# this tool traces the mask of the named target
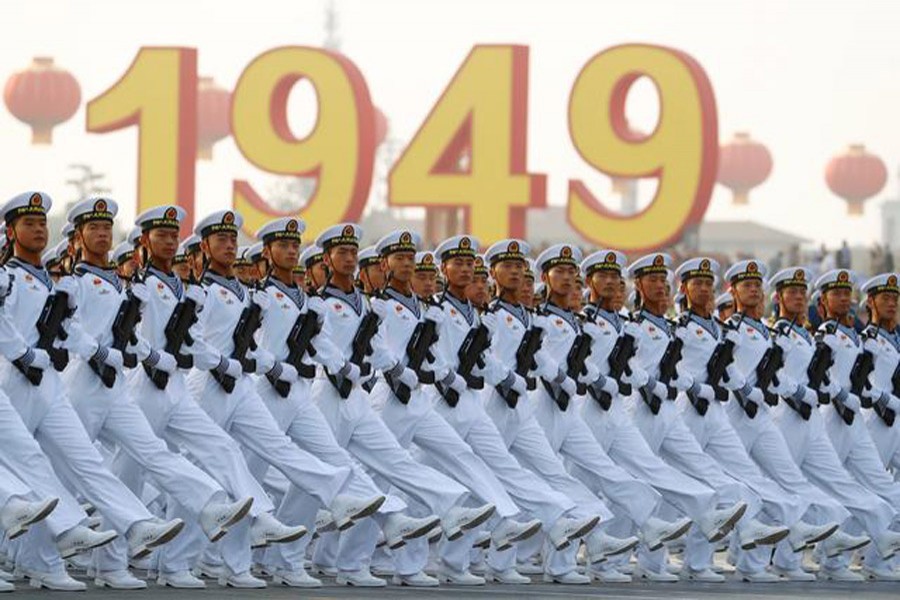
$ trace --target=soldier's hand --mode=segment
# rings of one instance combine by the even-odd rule
[[[68,298],[68,305],[69,309],[73,310],[77,308],[77,300],[78,286],[77,282],[73,276],[67,276],[60,279],[54,286],[54,290],[58,293],[65,293]]]
[[[143,304],[147,303],[150,297],[148,289],[144,283],[140,282],[132,284],[130,289],[132,294],[137,300]]]
[[[193,301],[199,310],[204,304],[206,299],[206,291],[202,286],[196,285],[188,285],[185,289],[184,294],[185,298]]]

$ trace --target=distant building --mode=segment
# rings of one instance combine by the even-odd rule
[[[739,254],[755,256],[763,260],[769,260],[780,251],[787,257],[792,247],[810,244],[811,240],[752,221],[704,221],[693,235],[689,245],[708,253],[733,257]],[[575,241],[583,239],[568,224],[564,207],[553,207],[529,210],[526,219],[529,242],[537,248],[564,241]],[[367,243],[373,243],[382,236],[399,227],[405,226],[423,232],[424,219],[403,219],[395,216],[394,211],[373,212],[361,221]],[[897,222],[900,226],[900,217]]]

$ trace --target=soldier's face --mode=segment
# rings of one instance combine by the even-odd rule
[[[429,298],[437,293],[437,284],[436,280],[437,276],[436,272],[432,270],[422,270],[416,271],[412,279],[412,287],[415,294],[421,298]]]
[[[873,297],[869,295],[867,302],[870,307],[874,309],[879,319],[883,321],[890,321],[896,325],[898,305],[898,294],[893,292],[882,292]]]
[[[548,286],[553,293],[560,295],[568,296],[572,291],[575,286],[577,271],[577,267],[569,264],[562,264],[553,267],[542,275],[542,279]]]
[[[190,265],[186,262],[181,262],[173,265],[173,271],[179,278],[183,280],[187,280],[190,276]]]
[[[105,254],[109,252],[112,244],[112,223],[108,221],[89,221],[80,227],[76,232],[76,239],[80,239],[79,243],[92,252],[96,254]]]
[[[613,293],[613,298],[612,307],[614,311],[618,311],[625,305],[626,295],[626,289],[624,279],[623,281],[620,277]]]
[[[466,296],[474,305],[481,306],[486,304],[489,300],[487,277],[486,275],[475,275],[472,282],[466,289]]]
[[[518,300],[521,304],[529,308],[532,308],[534,304],[534,298],[535,282],[533,277],[525,275],[522,280],[522,284],[519,289]]]
[[[693,307],[708,307],[713,300],[712,296],[713,292],[713,279],[706,277],[693,277],[684,284],[682,284],[683,290],[689,301],[689,305]]]
[[[358,247],[351,245],[342,245],[331,248],[324,256],[325,260],[329,263],[329,267],[337,274],[347,277],[353,277],[357,267],[358,261]]]
[[[327,277],[326,272],[326,266],[324,262],[318,262],[308,268],[307,275],[311,283],[314,288],[319,288],[323,286]]]
[[[472,283],[474,275],[474,258],[467,256],[457,256],[441,263],[441,268],[450,286],[465,287]]]
[[[237,233],[232,231],[219,231],[208,236],[201,242],[201,246],[208,255],[211,260],[221,265],[228,267],[233,265],[236,259],[238,245],[237,242]]]
[[[363,269],[361,273],[361,279],[364,278],[370,290],[381,289],[385,286],[386,277],[380,262],[373,265],[368,266]]]
[[[733,292],[738,302],[741,307],[753,309],[759,306],[763,299],[762,282],[757,279],[748,279],[737,283],[733,288]]]
[[[136,265],[133,259],[129,258],[119,265],[117,269],[119,276],[125,279],[130,279],[133,275],[136,269]]]
[[[718,309],[719,318],[723,321],[727,320],[733,315],[735,311],[735,307],[733,303],[727,303]]]
[[[590,285],[594,293],[600,298],[610,298],[614,295],[619,284],[620,278],[618,272],[605,270],[598,270],[593,273],[590,278]]]
[[[172,260],[177,253],[179,241],[179,232],[176,228],[158,227],[146,232],[141,235],[141,243],[147,248],[151,255],[155,256],[163,260]]]
[[[298,264],[300,253],[300,242],[295,239],[280,239],[271,242],[264,247],[263,254],[268,258],[279,268],[291,270]]]
[[[202,253],[196,250],[188,255],[188,263],[190,264],[190,268],[195,278],[199,278],[202,272],[203,267],[202,260]]]
[[[11,227],[7,227],[7,234],[10,240],[14,234],[17,243],[28,252],[38,253],[42,252],[46,247],[48,239],[48,232],[46,215],[26,215],[16,219]]]
[[[504,290],[520,290],[524,279],[525,265],[524,261],[520,260],[505,260],[495,264],[491,268],[491,273],[498,287]]]
[[[829,317],[842,318],[849,314],[852,298],[852,290],[845,288],[840,288],[824,292],[822,296],[826,312]]]
[[[647,275],[640,277],[635,281],[635,285],[641,295],[641,297],[645,302],[657,305],[667,301],[668,289],[666,275],[662,273],[652,273]]]
[[[392,253],[380,262],[383,269],[391,272],[392,279],[405,284],[409,282],[413,275],[415,267],[415,253],[407,251]]]
[[[807,288],[798,286],[790,286],[783,289],[779,292],[779,305],[783,307],[783,312],[793,315],[798,315],[804,313],[808,304],[807,295]]]

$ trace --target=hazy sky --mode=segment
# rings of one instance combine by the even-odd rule
[[[363,72],[374,101],[390,118],[392,137],[402,144],[409,140],[473,45],[480,43],[516,43],[530,46],[529,168],[549,175],[548,202],[564,204],[569,177],[582,177],[601,197],[609,188],[608,179],[583,164],[569,141],[566,116],[569,93],[579,69],[594,54],[617,43],[642,42],[673,46],[691,54],[704,67],[712,83],[718,104],[720,139],[729,139],[734,131],[746,130],[769,146],[775,165],[769,181],[752,193],[749,208],[732,208],[728,190],[717,186],[707,219],[754,219],[832,245],[845,237],[855,243],[880,239],[880,203],[896,194],[900,155],[900,1],[761,0],[655,1],[477,0],[337,0],[341,48]],[[231,88],[246,64],[263,51],[285,44],[321,45],[327,0],[258,0],[243,2],[172,0],[3,0],[0,4],[0,74],[4,79],[39,55],[49,55],[79,78],[83,97],[82,107],[73,119],[55,130],[53,147],[32,147],[29,130],[0,108],[0,198],[36,186],[64,201],[72,195],[64,183],[69,162],[86,162],[105,173],[126,217],[133,217],[136,170],[136,129],[100,135],[85,133],[83,103],[105,91],[126,70],[141,45],[184,45],[199,49],[199,72]],[[865,217],[848,220],[843,202],[832,195],[823,181],[824,166],[831,155],[858,141],[885,160],[890,174],[885,192],[868,203]],[[247,163],[229,138],[215,146],[215,161],[198,163],[198,215],[230,203],[232,178],[247,178],[264,192],[272,180]],[[629,107],[629,115],[645,127],[651,126],[656,104],[645,85]],[[310,106],[299,93],[291,105],[298,114]],[[297,114],[294,123],[299,127],[310,118]]]

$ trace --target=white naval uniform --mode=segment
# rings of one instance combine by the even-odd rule
[[[499,517],[511,517],[519,513],[521,508],[540,520],[548,529],[574,504],[563,495],[554,491],[535,474],[522,467],[510,453],[494,423],[484,411],[481,392],[469,390],[461,394],[459,403],[454,409],[441,398],[434,386],[418,386],[412,392],[409,404],[404,406],[385,383],[379,383],[372,394],[374,398],[384,397],[382,417],[401,442],[412,442],[424,450],[432,461],[482,500],[495,505]],[[459,348],[471,327],[477,325],[477,315],[469,305],[471,324],[450,299],[431,310],[439,311],[437,330],[438,340],[434,347],[434,368],[438,378],[457,371]],[[414,296],[406,297],[388,288],[384,300],[385,308],[384,331],[391,334],[384,337],[394,356],[403,357],[409,340],[416,326],[424,317],[425,306]],[[488,558],[489,565],[499,572],[514,566],[515,553],[497,553],[492,550]],[[495,375],[485,377],[494,382],[505,377],[509,368],[495,367]],[[492,353],[497,351],[498,336],[491,331]],[[485,360],[508,365],[502,358],[487,356]],[[453,564],[458,572],[469,564]],[[467,562],[467,552],[458,560]]]
[[[887,501],[895,512],[891,524],[896,524],[900,507],[900,483],[896,482],[887,471],[858,406],[853,406],[852,402],[855,398],[851,395],[846,406],[855,415],[851,425],[846,425],[832,401],[831,405],[821,406],[819,410],[823,413],[826,429],[836,452],[843,465],[859,483]],[[865,340],[852,328],[831,320],[823,323],[818,330],[824,340],[833,350],[833,363],[827,375],[845,390],[849,390],[851,370],[858,356],[863,350]],[[849,557],[842,555],[834,559],[828,559],[828,566],[845,565]],[[889,528],[883,523],[878,531],[869,530],[870,536],[876,541],[882,532]],[[867,549],[867,557],[874,556],[873,550]]]
[[[130,396],[143,411],[155,433],[174,447],[181,447],[188,451],[195,461],[234,498],[252,497],[251,516],[275,510],[271,500],[249,470],[240,445],[209,417],[189,395],[183,370],[177,369],[170,375],[165,389],[158,389],[143,367],[133,369],[126,378]],[[150,298],[142,305],[139,333],[149,344],[153,351],[162,351],[166,345],[166,327],[176,306],[184,299],[184,288],[177,276],[151,267],[146,271],[145,282]],[[164,572],[189,570],[193,567],[204,545],[205,536],[193,520],[185,519],[186,527],[178,537],[159,551],[160,570]],[[235,574],[249,569],[251,560],[249,530],[243,523],[231,530],[220,544],[225,563]],[[142,469],[128,453],[118,452],[114,462],[115,472],[135,490],[141,490],[143,485]],[[195,324],[191,329],[193,344],[185,346],[181,351],[191,355],[203,347],[202,333]],[[170,515],[190,517],[190,513],[185,507],[169,507]],[[203,352],[198,352],[202,362]]]
[[[759,403],[755,417],[751,419],[735,398],[725,406],[734,427],[749,454],[764,473],[792,495],[793,511],[783,509],[783,513],[775,517],[784,525],[791,526],[812,507],[808,518],[817,524],[838,521],[835,517],[844,513],[836,500],[806,478],[792,457],[781,429],[773,422],[770,407],[766,402]],[[746,378],[748,386],[756,382],[756,368],[766,351],[775,343],[766,324],[745,315],[738,331],[739,342],[734,349],[734,367]],[[741,314],[734,314],[729,321],[734,327],[740,322]],[[757,567],[762,565],[761,553],[755,551]],[[768,553],[763,562],[768,563]]]
[[[337,441],[311,394],[311,380],[302,377],[292,384],[288,397],[279,396],[266,376],[258,376],[256,386],[260,397],[283,432],[299,446],[328,464],[352,469],[352,474],[348,486],[348,493],[359,498],[368,498],[380,495],[381,491],[371,478]],[[274,278],[268,278],[264,288],[271,300],[259,333],[259,345],[274,356],[275,361],[284,361],[288,355],[287,339],[298,317],[310,311],[309,298],[297,285],[289,286]],[[377,541],[377,535],[365,535],[371,532],[365,521],[340,534],[335,566],[341,571],[358,571],[366,566]],[[295,486],[290,486],[280,504],[275,517],[291,525],[302,524],[312,532],[317,511],[322,505]],[[307,546],[312,536],[308,535],[293,543],[272,545],[266,550],[265,563],[271,567],[290,570],[302,563]],[[330,364],[334,360],[342,364],[338,351],[327,338],[316,337],[312,343],[315,353],[313,359],[307,354],[303,359],[306,364]],[[389,496],[379,512],[384,514],[404,510],[406,504],[395,496]],[[248,461],[260,480],[269,466],[263,458],[252,452]],[[316,546],[317,553],[323,545],[321,541]]]
[[[705,513],[715,508],[716,494],[713,489],[667,463],[652,451],[632,419],[626,398],[614,395],[607,411],[595,399],[587,398],[583,404],[581,414],[596,439],[615,462],[636,477],[649,483],[662,495],[664,499],[693,520],[697,520]],[[591,328],[593,340],[589,360],[598,366],[601,376],[609,375],[608,357],[613,347],[623,332],[624,324],[620,315],[602,309],[590,310],[586,309],[586,313],[596,327]],[[645,341],[640,337],[635,340],[638,348]],[[642,327],[641,332],[647,331]]]
[[[747,512],[749,517],[760,511],[761,498],[747,486],[728,474],[716,460],[704,451],[682,417],[680,405],[672,400],[662,398],[659,411],[655,416],[643,399],[632,399],[632,415],[635,423],[650,447],[668,463],[716,491],[717,497],[717,507],[742,501],[748,504]],[[636,318],[643,334],[638,342],[637,359],[639,365],[652,377],[658,377],[660,364],[669,343],[674,338],[676,325],[643,309]],[[694,528],[689,535],[685,547],[685,561],[692,569],[699,570],[710,560],[714,546],[710,544],[698,529]],[[679,363],[677,370],[681,371],[685,368]],[[657,571],[661,564],[657,563],[653,569]]]
[[[536,474],[552,490],[561,495],[562,506],[569,507],[567,516],[579,518],[597,516],[601,518],[601,529],[614,515],[597,494],[568,472],[563,461],[552,448],[543,429],[535,417],[537,399],[533,392],[519,398],[515,408],[511,408],[497,390],[492,386],[485,390],[485,410],[493,421],[510,451],[519,463]],[[539,325],[540,319],[527,310],[523,316],[515,314],[498,302],[491,339],[491,351],[499,363],[513,364],[515,354],[527,329]],[[553,550],[549,544],[544,545],[544,568],[546,573],[557,576],[565,574],[575,569],[576,543],[562,551]]]
[[[843,509],[832,514],[824,514],[825,519],[844,524],[852,515],[871,536],[889,526],[895,512],[886,501],[860,485],[848,472],[837,455],[825,429],[824,416],[815,406],[810,406],[810,416],[807,421],[782,398],[772,412],[773,417],[783,433],[792,457],[810,481],[833,497],[842,505]],[[803,326],[782,320],[777,326],[791,328],[788,336],[794,347],[785,356],[785,363],[780,375],[789,377],[800,386],[808,386],[808,369],[815,350],[813,337]],[[780,546],[775,556],[775,565],[789,570],[800,566],[801,555],[793,553],[782,553]]]
[[[136,496],[104,466],[104,460],[92,443],[69,400],[59,374],[52,367],[44,371],[40,384],[35,386],[11,363],[5,360],[0,365],[0,387],[9,394],[11,402],[44,451],[60,477],[93,504],[115,530],[124,534],[137,522],[152,519],[152,515]],[[37,321],[53,287],[52,281],[45,269],[28,264],[14,258],[6,264],[11,277],[10,293],[4,304],[5,311],[27,345],[32,346],[38,341]],[[86,334],[70,319],[64,324],[70,343]]]
[[[462,503],[468,498],[469,492],[463,486],[441,473],[414,460],[408,450],[404,449],[372,407],[368,393],[359,385],[353,385],[347,399],[343,399],[327,375],[336,376],[332,367],[325,369],[326,377],[318,379],[313,383],[311,393],[332,429],[339,445],[345,448],[372,472],[385,479],[436,516],[442,517],[452,508]],[[329,339],[341,354],[342,363],[348,361],[352,354],[352,344],[362,319],[371,309],[362,294],[355,288],[348,293],[333,286],[326,286],[322,294],[326,309],[322,330],[318,335]],[[390,366],[394,363],[379,332],[373,340],[372,369],[376,371]]]
[[[874,366],[870,379],[873,389],[881,391],[887,408],[900,414],[900,401],[894,393],[893,377],[900,366],[900,327],[890,331],[869,325],[866,346],[873,354]],[[895,473],[900,470],[900,425],[890,426],[872,408],[862,411],[871,436],[887,469],[892,469]]]
[[[706,415],[700,415],[690,402],[686,393],[681,393],[676,401],[679,406],[683,419],[700,444],[701,448],[718,462],[726,473],[752,489],[763,500],[762,507],[751,506],[745,514],[745,518],[757,516],[761,510],[777,523],[789,525],[794,523],[783,519],[798,517],[799,499],[794,496],[763,474],[759,467],[750,457],[739,435],[730,422],[726,406],[717,400],[711,400]],[[702,318],[690,311],[681,317],[675,335],[681,335],[684,341],[683,354],[678,371],[689,374],[697,384],[706,385],[708,362],[717,345],[724,339],[724,335],[716,320]],[[752,571],[751,565],[744,563],[742,567]],[[733,402],[729,399],[725,404]]]
[[[243,374],[236,379],[233,391],[228,394],[216,380],[211,371],[217,363],[226,362],[234,348],[233,334],[243,311],[253,302],[248,292],[236,278],[207,273],[204,280],[207,296],[199,321],[207,351],[211,354],[200,361],[196,354],[194,368],[188,377],[188,389],[201,407],[222,427],[244,446],[281,471],[289,481],[314,497],[323,505],[330,506],[337,495],[343,491],[350,477],[351,469],[346,466],[336,466],[325,463],[299,447],[285,434],[259,396],[255,382],[250,376]]]
[[[419,385],[412,389],[408,405],[400,402],[391,389],[386,378],[382,376],[370,394],[373,405],[382,405],[381,418],[404,448],[413,443],[426,453],[433,464],[467,488],[481,502],[495,504],[495,512],[500,518],[516,516],[520,511],[492,469],[493,465],[486,464],[478,450],[462,437],[434,409],[434,398],[429,389]],[[425,308],[415,295],[405,296],[388,287],[383,298],[372,299],[372,304],[383,303],[383,319],[380,327],[389,353],[402,364],[406,364],[406,348],[417,325],[423,320]],[[438,344],[447,332],[438,324]]]
[[[112,328],[120,307],[128,297],[114,268],[100,268],[82,263],[76,266],[74,276],[78,283],[77,310],[72,319],[95,341],[83,357],[73,353],[69,364],[62,376],[63,383],[69,390],[79,390],[72,397],[72,403],[91,440],[99,440],[112,447],[118,447],[129,454],[152,478],[157,488],[171,495],[196,519],[204,507],[212,500],[227,501],[227,495],[219,484],[181,455],[170,451],[166,443],[155,434],[146,417],[131,397],[125,382],[125,372],[116,371],[113,387],[107,388],[88,362],[97,350],[110,347],[113,342]],[[102,560],[99,566],[101,571],[114,571],[128,568],[124,544],[120,544],[119,561]],[[108,557],[110,553],[102,552],[97,555]]]
[[[646,482],[635,477],[613,461],[596,439],[572,401],[566,410],[562,410],[548,392],[551,383],[542,380],[532,394],[536,400],[535,415],[546,434],[552,448],[576,466],[581,479],[589,482],[588,487],[611,501],[616,518],[629,518],[633,525],[639,528],[656,512],[661,502],[661,495]],[[542,349],[551,357],[558,359],[565,370],[565,360],[577,336],[582,333],[582,326],[577,315],[548,303],[544,308],[544,314],[535,321],[544,329]]]

